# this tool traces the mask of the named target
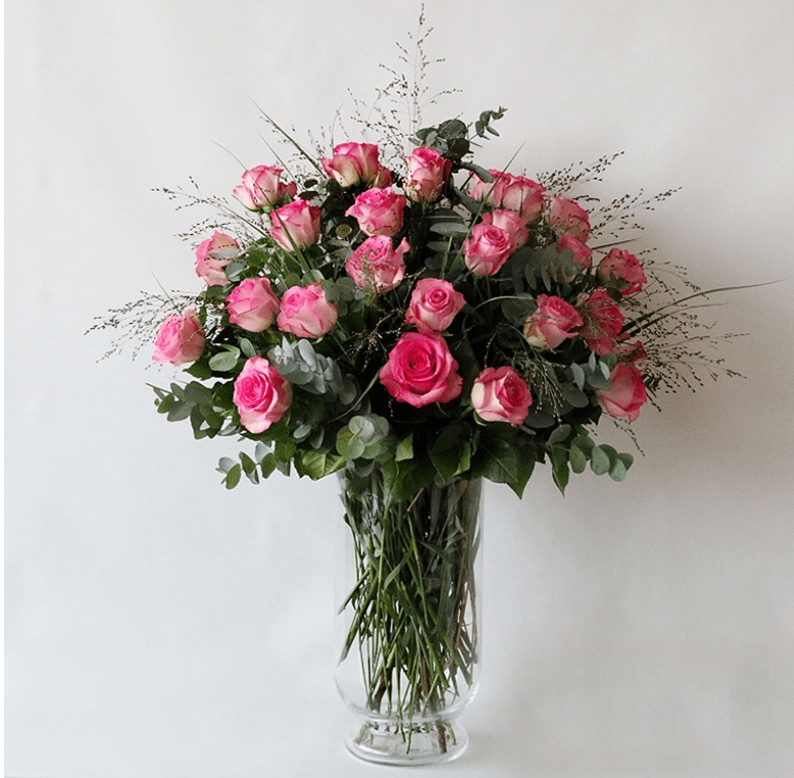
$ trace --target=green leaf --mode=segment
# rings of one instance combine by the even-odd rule
[[[591,458],[591,470],[597,475],[603,475],[609,472],[611,467],[610,457],[603,447],[599,446],[595,446],[592,451]]]
[[[235,369],[240,353],[239,349],[235,348],[232,350],[225,350],[212,356],[209,361],[209,365],[212,370],[220,372],[228,372]]]
[[[550,457],[552,465],[552,474],[554,482],[563,495],[569,480],[568,457],[567,452],[563,447],[555,446],[550,449]]]
[[[172,408],[169,411],[167,415],[167,420],[170,422],[180,421],[189,418],[192,410],[194,406],[192,404],[180,401],[175,401]]]
[[[615,481],[619,482],[625,479],[627,472],[627,468],[623,461],[619,459],[615,459],[613,462],[609,471],[610,478]]]
[[[582,474],[586,468],[588,459],[586,454],[582,450],[574,441],[571,445],[569,452],[569,459],[571,470],[576,474]]]
[[[413,433],[411,432],[408,436],[404,438],[398,443],[395,454],[395,460],[398,462],[413,459]]]
[[[308,450],[298,452],[300,453],[296,456],[295,463],[296,472],[301,476],[307,476],[313,480],[318,480],[330,474],[339,470],[345,466],[346,461],[345,457]]]
[[[460,425],[452,425],[443,429],[429,450],[430,459],[434,467],[443,481],[447,481],[456,475],[469,469],[471,456],[471,448],[466,436],[466,429]]]
[[[571,431],[571,426],[568,424],[561,424],[553,430],[548,439],[548,443],[551,445],[562,443],[567,439]]]
[[[239,464],[235,464],[226,474],[223,482],[228,490],[235,488],[240,482],[242,474],[242,468]]]

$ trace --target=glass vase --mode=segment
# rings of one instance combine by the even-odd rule
[[[367,476],[345,471],[340,475],[345,527],[344,560],[337,577],[339,661],[336,674],[338,691],[356,718],[344,737],[348,750],[361,759],[386,764],[426,764],[450,761],[464,753],[469,737],[457,719],[476,693],[479,673],[480,635],[479,585],[481,580],[481,480],[457,478],[444,485],[424,487],[407,500],[391,499],[380,470],[376,466]]]

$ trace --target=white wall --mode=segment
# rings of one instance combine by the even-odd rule
[[[196,289],[192,252],[173,235],[193,221],[151,188],[184,184],[192,174],[207,194],[226,194],[239,180],[238,156],[247,166],[272,162],[252,99],[285,124],[316,129],[350,107],[347,88],[366,99],[385,79],[378,62],[396,63],[394,41],[416,26],[416,3],[231,0],[224,3],[9,0],[6,5],[6,775],[19,777],[356,776],[375,772],[347,758],[340,741],[348,718],[333,686],[332,629],[336,486],[280,478],[228,493],[218,485],[215,463],[233,444],[195,443],[186,425],[169,425],[154,412],[148,382],[167,381],[169,374],[123,358],[96,364],[107,340],[82,335],[96,314],[157,287]],[[451,774],[499,776],[782,776],[794,773],[794,425],[792,421],[792,181],[794,177],[794,8],[788,0],[627,2],[427,0],[432,53],[447,59],[432,71],[432,86],[462,88],[432,119],[507,105],[501,136],[478,159],[498,167],[522,144],[516,165],[535,172],[625,149],[608,177],[608,192],[684,188],[648,218],[646,239],[708,286],[783,279],[777,285],[730,295],[715,313],[726,329],[750,333],[723,350],[729,364],[747,376],[667,398],[662,414],[646,409],[635,427],[645,452],[622,485],[582,475],[560,499],[547,472],[539,470],[521,503],[500,487],[489,488],[486,509],[486,649],[481,693],[465,717],[474,744]]]

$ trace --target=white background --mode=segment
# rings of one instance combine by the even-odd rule
[[[336,484],[282,478],[225,492],[214,469],[218,456],[236,452],[234,443],[194,442],[188,424],[168,424],[154,412],[148,382],[167,382],[171,375],[124,356],[97,364],[108,339],[82,334],[96,315],[158,287],[198,290],[190,247],[173,236],[196,220],[150,190],[197,180],[206,194],[227,194],[239,181],[240,165],[273,164],[255,102],[286,125],[317,130],[351,108],[348,88],[365,100],[387,80],[378,63],[397,65],[395,42],[417,26],[414,2],[229,0],[215,3],[161,0],[127,2],[11,0],[5,4],[6,46],[6,775],[25,778],[390,775],[346,756],[341,739],[349,717],[333,686],[332,594],[338,526]],[[486,500],[485,645],[481,693],[464,717],[473,742],[465,758],[438,773],[496,777],[788,776],[794,773],[794,503],[793,349],[794,7],[788,0],[520,1],[429,0],[430,54],[447,59],[430,72],[433,89],[463,89],[426,114],[428,122],[507,105],[499,139],[480,151],[477,161],[499,168],[520,148],[513,169],[537,172],[623,150],[607,178],[607,194],[683,187],[673,199],[647,216],[645,240],[707,287],[783,279],[773,286],[730,294],[713,313],[725,330],[750,333],[724,348],[724,357],[747,378],[709,383],[699,392],[663,397],[663,413],[647,408],[635,426],[644,451],[623,485],[583,474],[562,499],[540,468],[520,503],[505,488],[489,487]]]

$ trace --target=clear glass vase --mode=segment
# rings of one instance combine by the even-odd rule
[[[456,479],[445,485],[424,487],[408,500],[390,500],[379,468],[364,476],[345,471],[340,475],[345,525],[344,562],[340,565],[336,591],[341,608],[337,621],[340,652],[336,678],[338,690],[356,719],[344,737],[348,750],[364,760],[389,764],[424,764],[446,762],[459,757],[467,747],[469,737],[457,719],[476,693],[479,673],[480,633],[479,585],[481,580],[481,479]]]

